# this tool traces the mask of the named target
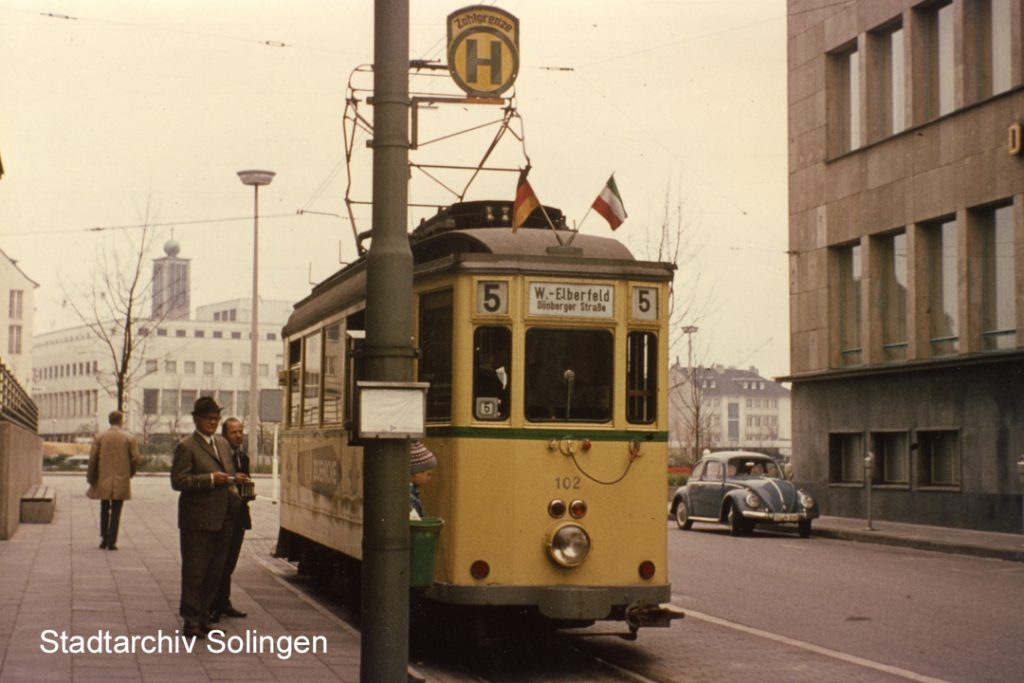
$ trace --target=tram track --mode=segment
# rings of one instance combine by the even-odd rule
[[[475,642],[465,640],[438,647],[433,643],[418,642],[413,633],[409,673],[432,683],[521,683],[539,681],[566,683],[609,683],[626,681],[636,683],[668,683],[672,678],[652,677],[651,673],[625,663],[614,661],[614,653],[603,652],[596,640],[589,636],[556,634],[546,639],[534,636],[491,638]],[[268,544],[251,538],[246,549],[250,556],[282,586],[339,627],[359,638],[360,632],[353,616],[345,607],[298,576],[293,564],[285,560],[271,557]],[[601,638],[615,638],[609,634]]]

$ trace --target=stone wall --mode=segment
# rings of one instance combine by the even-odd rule
[[[0,421],[0,540],[10,539],[18,528],[20,517],[20,503],[22,495],[32,486],[42,483],[42,439],[37,434],[26,429],[8,422]]]

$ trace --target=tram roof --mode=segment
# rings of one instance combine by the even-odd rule
[[[505,272],[534,272],[554,275],[644,279],[658,281],[670,279],[675,266],[671,264],[637,261],[626,247],[615,239],[576,233],[570,245],[561,246],[551,229],[521,229],[515,233],[506,227],[451,229],[411,242],[414,265],[414,278],[454,269],[474,271]],[[297,303],[283,331],[286,336],[306,328],[334,312],[350,305],[365,296],[366,258],[361,258],[314,287],[310,295]],[[575,233],[559,230],[564,242]]]

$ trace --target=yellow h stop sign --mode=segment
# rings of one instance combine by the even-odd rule
[[[479,97],[498,96],[513,85],[519,69],[519,23],[516,17],[499,8],[487,6],[471,6],[455,11],[448,16],[448,62],[449,70],[457,85],[469,95]]]

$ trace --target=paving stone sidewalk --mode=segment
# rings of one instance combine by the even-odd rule
[[[191,653],[178,637],[181,627],[177,612],[180,584],[180,557],[176,519],[177,494],[170,489],[167,476],[139,476],[133,480],[133,500],[125,503],[117,551],[99,550],[99,504],[85,498],[85,476],[47,475],[44,482],[57,490],[57,511],[51,524],[22,524],[12,539],[0,543],[0,683],[20,683],[36,681],[143,681],[147,682],[221,681],[359,681],[360,636],[342,621],[292,589],[269,555],[277,534],[277,507],[264,498],[252,502],[254,529],[249,532],[234,577],[232,603],[249,616],[241,620],[221,620],[225,635],[218,640],[198,641]],[[81,636],[77,645],[100,644],[98,637],[110,633],[110,650],[119,644],[118,636],[152,636],[147,642],[136,640],[135,653],[64,654],[59,633]],[[327,646],[316,653],[298,654],[302,637],[322,636]],[[244,646],[247,633],[251,642],[266,635],[261,653],[256,645]],[[216,652],[242,645],[248,653]],[[271,641],[279,652],[267,651]],[[290,654],[284,651],[291,644],[296,649]],[[70,650],[75,639],[64,641]]]

